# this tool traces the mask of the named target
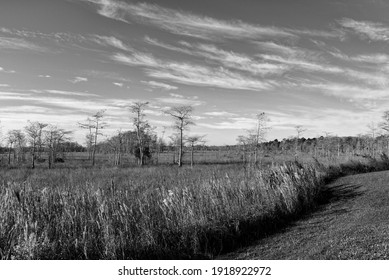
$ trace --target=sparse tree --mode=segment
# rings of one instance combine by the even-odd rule
[[[264,140],[265,142],[267,132],[269,128],[267,124],[268,123],[268,119],[265,113],[263,112],[256,115],[256,128],[248,131],[248,140],[252,148],[254,155],[254,164],[257,164],[260,145]]]
[[[173,126],[172,126],[179,134],[179,143],[178,166],[181,167],[182,165],[183,152],[184,140],[184,134],[183,136],[184,130],[188,129],[190,125],[194,125],[192,114],[193,110],[193,106],[176,106],[178,107],[174,107],[169,110],[165,111],[165,113],[169,115],[173,118],[174,122]]]
[[[297,158],[299,150],[298,148],[299,144],[299,141],[302,135],[306,130],[303,126],[299,125],[296,125],[295,128],[297,134],[295,149],[295,158]]]
[[[89,130],[85,137],[85,142],[87,146],[88,158],[88,160],[92,160],[93,146],[94,135],[92,129],[93,129],[92,120],[89,118],[87,118],[87,123],[84,123],[82,127]],[[87,124],[89,125],[86,125]]]
[[[388,110],[384,112],[382,117],[383,121],[379,124],[380,128],[385,131],[386,135],[387,149],[387,153],[389,153],[389,110]]]
[[[369,130],[369,138],[371,139],[370,144],[371,156],[374,157],[376,156],[376,145],[375,143],[378,129],[377,125],[373,122],[367,125],[367,126]]]
[[[96,165],[95,164],[95,158],[97,147],[98,140],[98,136],[104,135],[100,131],[105,128],[106,124],[103,120],[105,110],[100,110],[102,111],[99,111],[91,117],[87,118],[87,122],[83,123],[79,123],[80,128],[88,129],[89,133],[87,137],[90,142],[91,146],[93,146],[92,155],[91,153],[92,166]]]
[[[16,156],[17,161],[19,164],[25,160],[25,156],[24,151],[26,142],[26,138],[24,133],[20,130],[13,130],[9,133],[11,133],[13,138],[14,138],[14,161]]]
[[[249,141],[248,137],[243,135],[239,135],[237,138],[238,145],[240,146],[243,153],[243,162],[246,163],[247,163],[247,146],[249,145]]]
[[[163,128],[161,136],[157,138],[157,151],[156,162],[158,165],[159,161],[160,154],[163,150],[164,145],[165,146],[164,138],[166,130],[166,126],[163,126]]]
[[[191,150],[191,167],[193,167],[194,163],[194,146],[200,144],[204,144],[205,142],[204,137],[205,139],[205,135],[199,136],[201,135],[192,135],[194,136],[190,136],[187,138],[187,142],[190,144]]]
[[[148,105],[148,102],[137,102],[130,106],[130,111],[133,115],[132,121],[137,135],[137,139],[139,152],[139,158],[138,163],[141,167],[144,164],[144,160],[145,136],[148,132],[150,130],[150,126],[148,122],[145,118],[145,114],[144,112]]]
[[[167,137],[170,139],[170,143],[169,144],[173,153],[173,164],[176,164],[178,161],[179,155],[178,157],[179,152],[180,138],[179,133],[175,133]]]
[[[57,153],[58,153],[61,146],[64,142],[69,140],[68,136],[72,133],[71,132],[63,129],[61,129],[53,125],[48,125],[46,130],[44,132],[45,137],[44,137],[48,155],[48,168],[51,169],[57,158]]]
[[[8,131],[6,139],[7,139],[8,147],[8,165],[12,164],[11,163],[11,152],[14,151],[14,159],[15,157],[14,145],[17,140],[16,138],[17,130],[10,130],[12,131]]]
[[[43,129],[48,125],[43,123],[37,122],[29,122],[29,125],[25,127],[26,135],[27,135],[27,139],[29,143],[31,152],[31,168],[34,169],[35,167],[36,154],[37,150],[42,147],[42,133]]]
[[[111,150],[113,151],[114,155],[114,160],[113,158],[114,164],[114,165],[118,166],[121,165],[124,142],[124,135],[121,130],[119,130],[116,135],[107,140],[107,142],[106,142]]]

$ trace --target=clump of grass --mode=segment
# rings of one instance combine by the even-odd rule
[[[192,169],[179,169],[175,167],[119,169],[68,169],[40,171],[10,170],[3,172],[0,187],[0,258],[5,259],[172,259],[211,258],[245,244],[250,240],[271,232],[295,218],[301,213],[316,207],[325,179],[347,172],[346,166],[340,167],[334,172],[329,168],[317,164],[303,165],[296,162],[263,169],[239,166],[199,167]],[[389,166],[376,162],[381,168]]]

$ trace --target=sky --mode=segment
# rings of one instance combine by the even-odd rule
[[[235,144],[237,136],[247,134],[247,130],[255,127],[257,114],[264,112],[268,118],[267,140],[288,138],[297,134],[295,127],[302,126],[305,130],[303,137],[316,137],[327,133],[340,136],[350,136],[368,132],[368,124],[379,123],[384,111],[389,109],[389,2],[382,0],[198,0],[160,0],[156,1],[116,0],[0,0],[0,118],[3,137],[9,129],[22,129],[31,121],[40,121],[73,131],[73,139],[83,144],[86,132],[77,125],[100,110],[105,110],[105,120],[108,125],[104,130],[103,140],[119,131],[132,130],[131,115],[127,107],[135,102],[150,102],[145,114],[157,134],[168,136],[174,132],[171,128],[172,121],[163,111],[175,106],[192,105],[194,124],[186,134],[191,135],[206,135],[207,145]]]

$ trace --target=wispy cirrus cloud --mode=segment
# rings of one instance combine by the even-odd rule
[[[277,27],[256,25],[243,22],[238,20],[232,21],[221,20],[209,17],[181,11],[173,9],[165,8],[155,4],[143,3],[126,3],[121,1],[107,0],[82,0],[99,5],[98,13],[103,16],[110,18],[127,22],[136,21],[146,24],[150,24],[175,34],[208,39],[214,39],[213,35],[217,34],[221,38],[237,38],[256,39],[266,37],[279,37],[288,38],[296,36],[290,32]]]
[[[26,51],[26,50],[39,52],[43,52],[47,51],[47,49],[43,47],[37,45],[22,38],[4,37],[0,37],[0,49],[6,49],[21,50]]]
[[[367,72],[351,69],[345,69],[343,74],[348,78],[355,81],[359,82],[363,82],[365,84],[377,87],[384,87],[388,85],[389,85],[389,78],[387,74],[382,72],[377,69],[376,71],[372,72]]]
[[[84,0],[82,1],[93,3],[98,6],[98,13],[103,16],[128,23],[135,21],[143,24],[152,25],[175,34],[211,40],[228,39],[261,39],[270,37],[283,38],[297,38],[302,35],[303,36],[330,38],[334,38],[342,36],[342,30],[324,30],[296,29],[284,27],[265,26],[249,23],[239,20],[223,20],[174,9],[165,8],[155,4],[143,3],[130,3],[122,1],[112,0]]]
[[[368,39],[374,41],[389,41],[389,26],[382,23],[373,22],[369,21],[357,21],[353,19],[347,18],[343,18],[337,22],[344,28],[348,31],[350,31],[354,33],[363,39]]]
[[[82,92],[67,91],[59,90],[44,90],[46,91],[41,91],[44,92],[54,94],[62,95],[73,96],[93,97],[97,97],[100,95],[90,93]]]
[[[260,91],[274,87],[269,81],[261,81],[261,80],[245,76],[241,74],[222,68],[213,68],[185,63],[170,63],[167,67],[151,69],[146,70],[146,72],[150,77],[169,80],[175,82],[188,85],[192,85],[214,87],[228,89],[236,89]]]
[[[265,41],[261,42],[254,42],[255,45],[258,46],[259,49],[268,52],[276,53],[284,55],[294,55],[292,56],[298,55],[301,51],[295,47],[285,45],[276,43],[272,41]]]
[[[389,55],[382,53],[371,53],[373,54],[368,54],[358,55],[351,58],[354,61],[368,63],[376,64],[380,64],[389,63]]]
[[[68,81],[70,81],[70,82],[75,84],[78,83],[83,82],[87,82],[88,80],[88,78],[84,77],[78,77],[78,76],[74,78]]]
[[[211,123],[205,123],[203,122],[196,125],[207,128],[222,130],[228,129],[229,130],[248,130],[254,128],[256,124],[256,122],[255,118],[237,117],[231,117],[226,120],[227,121]]]
[[[144,66],[146,74],[151,77],[168,80],[182,84],[214,87],[230,89],[261,90],[272,88],[274,86],[269,82],[263,81],[240,74],[221,67],[215,68],[190,63],[160,60],[155,58],[150,54],[137,52],[130,55],[126,55],[118,53],[110,57],[115,61],[129,65],[140,66]]]
[[[257,60],[251,56],[231,51],[226,51],[216,47],[215,45],[205,44],[200,44],[195,46],[197,55],[198,55],[216,62],[220,65],[233,69],[249,72],[255,75],[281,74],[285,72],[288,68],[288,66],[284,64],[277,64],[266,62],[262,62]]]
[[[214,117],[227,117],[236,116],[237,114],[229,112],[223,111],[214,111],[210,112],[207,112],[203,113],[204,115]]]
[[[173,51],[187,54],[193,56],[207,59],[207,60],[231,69],[248,72],[255,75],[261,74],[259,75],[283,74],[288,67],[287,65],[273,64],[256,60],[255,57],[232,51],[227,51],[219,48],[212,44],[190,44],[183,41],[179,43],[185,47],[185,48],[178,47],[164,43],[153,38],[147,37],[145,41],[150,44],[156,46]]]
[[[179,94],[175,94],[171,93],[168,97],[162,97],[156,98],[154,99],[158,102],[165,103],[168,105],[174,105],[172,106],[181,105],[185,105],[198,106],[204,104],[204,102],[200,101],[197,96],[191,97],[184,96]]]
[[[14,37],[18,37],[26,39],[49,39],[63,42],[64,41],[72,41],[76,39],[78,39],[85,38],[81,35],[77,35],[66,33],[61,32],[51,33],[45,33],[37,31],[24,30],[16,29],[0,28],[0,32],[10,35]]]
[[[321,53],[319,52],[308,49],[295,46],[290,46],[277,43],[270,41],[264,42],[254,42],[263,53],[257,56],[260,57],[266,61],[274,63],[278,63],[287,67],[291,70],[298,70],[308,72],[318,72],[334,74],[338,74],[343,72],[343,68],[335,65],[330,64],[329,62],[322,58]],[[313,40],[315,42],[319,42],[314,40]]]
[[[135,52],[130,55],[126,55],[121,53],[117,53],[111,56],[111,59],[115,61],[130,65],[140,66],[153,67],[157,67],[161,66],[162,68],[163,64],[162,61],[159,60],[155,58],[152,54],[148,53],[139,52]]]
[[[289,65],[295,69],[298,69],[304,71],[314,71],[326,73],[331,73],[335,74],[342,73],[343,69],[340,67],[331,65],[322,61],[316,61],[302,57],[286,57],[277,55],[267,54],[261,54],[260,57],[267,61],[277,62],[283,64]]]
[[[329,52],[329,53],[336,58],[337,58],[350,62],[362,63],[371,64],[388,64],[389,62],[389,55],[388,55],[384,53],[369,53],[351,56],[341,52],[338,50],[338,51],[334,52],[336,51]]]
[[[131,51],[133,50],[132,47],[129,46],[124,43],[119,39],[115,37],[111,36],[105,36],[97,35],[93,35],[91,39],[93,41],[99,44],[99,45],[106,46],[114,47],[121,50],[127,51]]]
[[[179,88],[175,86],[174,86],[164,83],[153,81],[141,81],[142,83],[147,85],[153,88],[157,88],[165,90],[176,90]]]
[[[132,82],[131,79],[130,79],[119,74],[114,72],[103,71],[91,70],[88,70],[81,72],[83,75],[90,76],[95,78],[102,79],[113,80],[122,83],[130,83]]]
[[[384,100],[389,100],[389,93],[386,88],[375,89],[367,87],[348,84],[344,83],[330,82],[324,83],[301,83],[298,87],[303,88],[310,90],[317,90],[327,95],[333,96],[346,101],[354,103],[360,107],[367,107],[378,106],[377,100],[382,104]]]
[[[148,37],[150,36],[145,36],[144,41],[148,44],[162,48],[173,51],[187,54],[194,55],[192,54],[194,53],[187,49],[179,47],[169,44],[162,42],[159,40],[154,38]]]
[[[60,108],[63,110],[69,110],[69,112],[75,111],[88,112],[92,113],[104,109],[115,111],[120,110],[132,101],[129,99],[123,99],[101,98],[100,96],[92,94],[80,92],[72,92],[60,90],[30,90],[26,91],[14,90],[0,91],[0,100],[9,101],[19,101],[28,105],[45,107],[50,108]]]

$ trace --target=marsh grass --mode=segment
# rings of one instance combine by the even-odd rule
[[[0,192],[0,255],[2,259],[196,259],[211,258],[247,244],[252,240],[270,233],[294,219],[300,214],[315,208],[325,181],[350,171],[345,167],[328,167],[318,163],[302,165],[296,162],[263,169],[239,165],[225,166],[200,166],[193,168],[160,167],[121,169],[114,168],[39,170],[17,169],[1,171]],[[387,168],[388,164],[370,161],[365,166],[374,165],[378,168]],[[358,170],[362,166],[356,165],[349,168]]]

